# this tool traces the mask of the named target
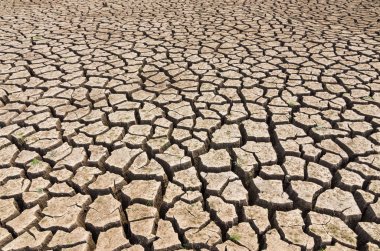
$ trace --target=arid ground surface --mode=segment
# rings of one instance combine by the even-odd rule
[[[0,0],[0,250],[182,250],[187,249],[224,250],[380,250],[380,2],[376,0],[299,1],[293,0],[192,0],[56,0]]]

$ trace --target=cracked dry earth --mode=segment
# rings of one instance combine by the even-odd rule
[[[222,250],[380,250],[380,2],[376,0],[299,1],[291,0],[215,0],[142,0],[85,0],[1,0],[0,5],[0,250]]]

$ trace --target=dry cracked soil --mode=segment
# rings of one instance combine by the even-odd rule
[[[338,251],[380,249],[380,1],[374,0],[108,0],[0,0],[0,250],[134,250],[210,250],[229,251],[263,250],[274,251],[321,250]]]

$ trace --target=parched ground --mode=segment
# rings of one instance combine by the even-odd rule
[[[0,250],[185,250],[327,250],[380,250],[380,0],[223,0],[0,0]]]

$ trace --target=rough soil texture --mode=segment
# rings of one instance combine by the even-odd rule
[[[379,0],[278,0],[141,0],[0,0],[0,250],[220,250],[380,250],[380,4]]]

